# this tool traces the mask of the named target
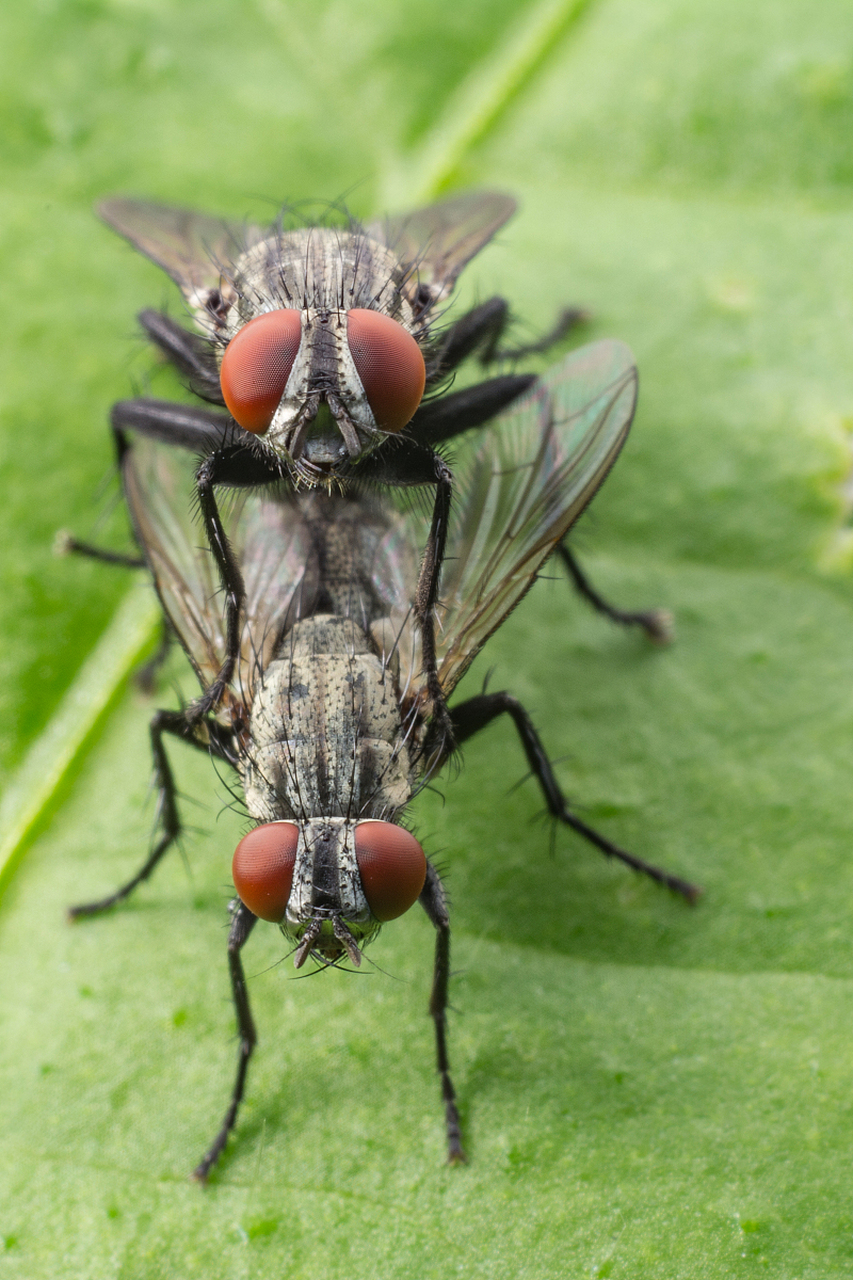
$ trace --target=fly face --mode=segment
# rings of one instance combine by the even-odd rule
[[[404,428],[414,415],[424,392],[426,368],[421,345],[428,335],[404,292],[405,272],[391,251],[364,233],[317,228],[270,236],[234,262],[233,303],[222,322],[215,321],[210,336],[216,340],[222,395],[234,419],[285,464],[292,461],[300,478],[317,482]]]
[[[324,818],[299,823],[283,820],[255,827],[238,845],[232,864],[234,883],[241,900],[258,917],[278,924],[285,937],[295,944],[294,964],[299,969],[310,954],[325,965],[346,957],[357,966],[361,964],[361,949],[375,937],[380,925],[405,913],[422,894],[428,866],[421,846],[407,830],[386,821]]]

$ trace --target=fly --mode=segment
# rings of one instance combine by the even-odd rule
[[[464,315],[439,337],[432,328],[463,267],[513,214],[516,201],[498,192],[472,192],[402,216],[363,225],[286,227],[281,220],[271,229],[212,218],[192,211],[123,198],[106,199],[98,209],[105,221],[168,273],[181,290],[197,331],[191,334],[160,313],[144,310],[139,319],[151,339],[190,381],[201,397],[230,410],[213,427],[209,417],[192,415],[164,423],[167,436],[179,444],[195,426],[194,444],[221,444],[223,429],[267,464],[276,479],[286,473],[294,484],[327,486],[352,473],[352,464],[404,432],[416,440],[427,440],[447,424],[453,428],[462,403],[469,416],[484,411],[490,416],[533,381],[529,376],[505,380],[464,391],[463,398],[421,404],[467,356],[477,351],[487,363],[500,357],[498,345],[509,315],[504,299],[494,298]],[[579,312],[565,312],[548,341],[556,340],[578,318]]]
[[[601,849],[693,901],[697,888],[619,848],[571,812],[528,713],[509,693],[481,693],[450,708],[452,740],[441,733],[425,668],[424,635],[413,599],[427,520],[393,495],[297,492],[280,485],[277,490],[244,489],[226,513],[226,532],[247,589],[238,663],[217,711],[198,720],[181,711],[157,711],[150,726],[163,832],[139,872],[109,897],[71,909],[74,916],[93,914],[119,901],[149,876],[180,832],[175,788],[163,738],[172,734],[233,767],[239,777],[252,827],[239,843],[232,864],[236,890],[227,951],[240,1040],[237,1074],[223,1122],[194,1174],[203,1182],[220,1156],[235,1122],[256,1037],[240,953],[259,917],[279,925],[299,968],[311,956],[320,966],[360,962],[362,951],[383,925],[419,901],[437,931],[431,1000],[450,1162],[464,1160],[460,1123],[447,1052],[446,1015],[450,969],[450,922],[441,878],[404,822],[408,804],[456,749],[499,715],[510,715],[551,814]],[[460,467],[460,492],[435,616],[436,668],[441,698],[447,700],[483,644],[514,608],[609,472],[628,433],[636,398],[636,372],[629,350],[618,342],[600,342],[568,356],[495,424]],[[227,639],[214,606],[217,570],[213,555],[199,543],[185,502],[186,455],[142,434],[131,440],[119,432],[121,470],[132,523],[165,611],[205,689],[221,669]]]
[[[528,346],[500,349],[509,314],[506,300],[494,296],[442,329],[436,324],[462,270],[515,212],[515,200],[500,192],[469,192],[413,212],[363,225],[258,227],[128,198],[107,199],[98,208],[104,220],[165,271],[181,290],[197,332],[187,331],[164,314],[146,309],[139,318],[147,335],[213,409],[153,399],[122,401],[113,406],[112,425],[192,450],[201,460],[195,480],[208,543],[215,558],[225,598],[227,638],[220,669],[194,708],[197,718],[216,708],[235,672],[245,589],[239,566],[230,550],[215,491],[221,486],[253,487],[284,481],[293,491],[310,486],[340,492],[356,483],[434,486],[433,550],[448,519],[454,477],[436,446],[492,419],[532,386],[534,374],[500,375],[464,389],[440,394],[461,363],[475,353],[483,364],[542,351],[562,337],[583,313],[565,309],[550,334]],[[429,692],[447,737],[451,731],[436,675],[432,629],[440,556],[427,554],[413,602],[422,634]],[[617,621],[640,623],[655,640],[666,639],[666,622],[657,613],[625,614],[606,605],[591,588],[567,548],[561,552],[577,588]]]

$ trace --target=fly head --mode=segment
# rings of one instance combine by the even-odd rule
[[[274,234],[249,250],[235,262],[233,288],[235,301],[223,323],[214,324],[212,334],[221,356],[220,377],[223,399],[235,420],[304,483],[320,483],[406,426],[419,405],[425,387],[426,367],[422,346],[429,337],[403,290],[406,272],[390,250],[360,231],[314,228]]]
[[[247,834],[237,846],[231,869],[239,898],[258,917],[278,924],[283,934],[296,946],[294,962],[298,969],[310,955],[323,965],[333,964],[346,957],[358,967],[362,950],[374,937],[382,924],[403,914],[417,901],[426,880],[427,863],[422,847],[410,832],[395,824],[372,818],[356,822],[342,818],[323,818],[296,822],[285,820],[260,825]]]

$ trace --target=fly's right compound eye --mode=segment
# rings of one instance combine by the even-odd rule
[[[291,891],[299,834],[298,824],[288,821],[281,821],[258,826],[246,835],[237,846],[232,863],[232,872],[235,888],[242,902],[258,917],[273,923],[280,923],[284,917]]]
[[[356,825],[354,838],[357,863],[365,897],[374,917],[381,922],[389,921],[405,913],[419,897],[426,879],[427,865],[423,849],[413,835],[403,828],[382,820],[363,820]]]
[[[263,435],[269,427],[283,394],[299,349],[302,333],[301,312],[293,309],[279,309],[259,315],[243,327],[226,348],[220,371],[221,390],[228,409],[240,426],[254,434]]]
[[[385,314],[367,309],[355,308],[347,312],[347,340],[353,360],[377,426],[385,432],[394,433],[401,431],[409,422],[420,404],[425,387],[426,371],[423,355],[414,337],[400,324]]]

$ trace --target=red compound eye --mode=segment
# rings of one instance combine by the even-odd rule
[[[301,342],[301,312],[293,309],[280,309],[260,315],[244,326],[226,348],[220,372],[221,389],[226,404],[234,419],[247,431],[261,435],[268,429],[285,389]]]
[[[398,432],[411,420],[422,398],[426,375],[424,360],[418,344],[409,332],[387,315],[367,309],[352,309],[347,314],[347,333],[350,350],[377,425],[386,432]]]
[[[278,924],[284,917],[291,891],[299,832],[298,824],[284,821],[258,826],[242,839],[235,850],[232,865],[233,880],[240,899],[259,918]]]
[[[381,922],[389,921],[405,913],[419,897],[425,881],[427,867],[425,855],[419,843],[407,830],[384,821],[368,820],[357,824],[355,831],[356,858],[365,896],[372,913]]]

